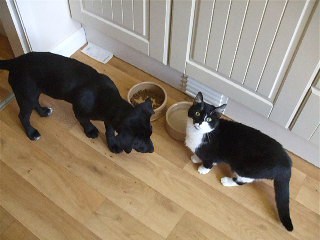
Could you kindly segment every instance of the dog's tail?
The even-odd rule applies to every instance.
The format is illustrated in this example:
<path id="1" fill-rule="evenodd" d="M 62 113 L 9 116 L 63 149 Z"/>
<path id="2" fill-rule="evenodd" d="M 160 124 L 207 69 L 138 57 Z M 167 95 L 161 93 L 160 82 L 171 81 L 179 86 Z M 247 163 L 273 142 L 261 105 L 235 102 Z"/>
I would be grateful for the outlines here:
<path id="1" fill-rule="evenodd" d="M 13 60 L 0 60 L 0 69 L 6 70 L 10 71 L 12 66 Z"/>
<path id="2" fill-rule="evenodd" d="M 275 198 L 278 211 L 279 217 L 282 223 L 288 231 L 292 231 L 293 229 L 292 220 L 291 222 L 289 207 L 289 184 L 291 176 L 291 168 L 289 168 L 278 177 L 274 179 Z"/>

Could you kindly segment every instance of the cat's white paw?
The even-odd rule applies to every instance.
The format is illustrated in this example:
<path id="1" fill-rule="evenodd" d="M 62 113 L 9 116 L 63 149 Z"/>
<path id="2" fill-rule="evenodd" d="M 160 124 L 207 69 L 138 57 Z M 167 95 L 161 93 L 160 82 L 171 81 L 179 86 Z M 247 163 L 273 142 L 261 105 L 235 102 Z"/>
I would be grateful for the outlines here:
<path id="1" fill-rule="evenodd" d="M 196 164 L 199 163 L 201 163 L 202 162 L 200 158 L 198 156 L 194 155 L 191 156 L 191 161 Z"/>
<path id="2" fill-rule="evenodd" d="M 202 165 L 198 167 L 198 172 L 201 174 L 208 174 L 206 173 L 210 172 L 211 169 L 207 168 L 206 168 Z"/>
<path id="3" fill-rule="evenodd" d="M 235 182 L 234 182 L 232 178 L 227 177 L 223 177 L 222 179 L 221 177 L 221 182 L 223 186 L 227 186 L 229 187 L 233 186 L 237 186 L 239 185 Z"/>

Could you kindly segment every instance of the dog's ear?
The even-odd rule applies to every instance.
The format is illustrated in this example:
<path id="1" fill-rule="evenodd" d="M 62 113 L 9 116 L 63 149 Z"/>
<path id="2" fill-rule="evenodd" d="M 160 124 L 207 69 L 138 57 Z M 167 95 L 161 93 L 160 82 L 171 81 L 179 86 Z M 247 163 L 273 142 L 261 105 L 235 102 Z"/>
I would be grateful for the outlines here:
<path id="1" fill-rule="evenodd" d="M 143 111 L 151 115 L 154 114 L 154 111 L 152 107 L 152 102 L 150 98 L 148 98 L 144 101 L 146 102 L 141 103 L 140 106 Z"/>

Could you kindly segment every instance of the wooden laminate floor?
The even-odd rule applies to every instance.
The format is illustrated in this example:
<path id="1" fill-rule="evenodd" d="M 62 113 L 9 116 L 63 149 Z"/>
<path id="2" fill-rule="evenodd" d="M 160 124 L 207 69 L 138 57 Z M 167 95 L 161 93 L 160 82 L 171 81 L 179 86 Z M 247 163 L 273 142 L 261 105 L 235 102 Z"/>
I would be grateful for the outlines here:
<path id="1" fill-rule="evenodd" d="M 291 215 L 295 230 L 289 234 L 279 221 L 275 206 L 274 193 L 272 182 L 264 181 L 233 188 L 222 187 L 220 180 L 222 176 L 230 174 L 228 167 L 223 165 L 218 166 L 206 176 L 198 174 L 196 167 L 190 160 L 191 154 L 182 143 L 171 139 L 166 132 L 164 117 L 154 122 L 152 139 L 155 146 L 155 152 L 151 154 L 142 154 L 134 152 L 128 155 L 124 153 L 118 154 L 111 153 L 106 146 L 103 122 L 94 122 L 100 131 L 100 137 L 94 140 L 86 137 L 74 116 L 70 104 L 41 96 L 41 103 L 55 108 L 53 115 L 48 118 L 40 118 L 37 114 L 33 114 L 31 120 L 42 136 L 38 142 L 30 142 L 22 128 L 17 115 L 19 110 L 15 100 L 0 112 L 0 147 L 0 239 L 46 239 L 55 240 L 66 239 L 70 240 L 93 239 L 119 240 L 132 239 L 138 240 L 211 239 L 269 239 L 320 239 L 319 190 L 320 173 L 318 169 L 292 154 L 293 166 L 291 185 Z M 124 98 L 131 86 L 141 81 L 160 81 L 116 58 L 105 65 L 96 62 L 78 51 L 73 57 L 92 66 L 113 79 Z M 178 101 L 191 99 L 182 93 L 161 82 L 160 83 L 168 92 L 168 106 Z M 0 99 L 4 98 L 10 91 L 7 81 L 8 72 L 0 70 Z M 10 58 L 12 53 L 5 38 L 0 37 L 0 59 Z"/>

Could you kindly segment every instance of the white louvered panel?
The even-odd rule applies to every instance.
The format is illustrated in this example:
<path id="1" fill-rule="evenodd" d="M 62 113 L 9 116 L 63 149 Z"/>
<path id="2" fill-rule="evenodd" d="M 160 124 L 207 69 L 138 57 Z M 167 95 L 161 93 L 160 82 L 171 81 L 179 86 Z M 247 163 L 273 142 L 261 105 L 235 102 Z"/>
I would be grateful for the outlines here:
<path id="1" fill-rule="evenodd" d="M 244 80 L 246 73 L 248 65 L 252 56 L 252 52 L 254 48 L 261 25 L 264 13 L 266 7 L 267 1 L 250 1 L 248 8 L 247 14 L 244 25 L 239 45 L 232 70 L 231 71 L 231 78 L 235 81 L 242 84 Z"/>
<path id="2" fill-rule="evenodd" d="M 276 37 L 270 53 L 269 57 L 259 84 L 258 91 L 261 95 L 265 96 L 272 100 L 276 94 L 286 71 L 287 67 L 285 64 L 288 65 L 291 58 L 289 54 L 295 49 L 290 49 L 290 42 L 294 40 L 294 33 L 296 29 L 299 19 L 303 13 L 304 6 L 308 4 L 306 0 L 300 1 L 289 1 L 287 6 Z"/>
<path id="3" fill-rule="evenodd" d="M 320 23 L 319 19 L 320 13 L 320 5 L 318 1 L 317 3 L 309 8 L 310 12 L 305 14 L 309 20 L 308 23 L 304 29 L 304 33 L 295 52 L 295 54 L 286 73 L 281 90 L 277 96 L 277 100 L 269 116 L 270 119 L 287 128 L 291 126 L 297 114 L 304 105 L 304 101 L 306 94 L 310 91 L 317 80 L 317 74 L 320 68 L 319 50 L 314 47 L 319 45 L 319 35 Z M 320 105 L 313 104 L 314 112 L 313 110 L 314 118 L 305 122 L 306 126 L 306 130 L 309 126 L 311 120 L 312 121 L 317 117 L 319 117 L 319 106 Z M 312 91 L 312 93 L 317 93 L 318 99 L 318 104 L 319 104 L 319 91 Z"/>
<path id="4" fill-rule="evenodd" d="M 89 13 L 116 24 L 126 29 L 135 33 L 143 36 L 148 39 L 149 37 L 149 0 L 82 0 L 82 5 L 83 9 Z"/>
<path id="5" fill-rule="evenodd" d="M 150 8 L 151 10 L 150 4 L 151 6 L 150 0 L 143 0 L 143 32 L 143 36 L 149 36 L 150 32 L 150 28 L 155 27 L 157 26 L 151 26 L 150 23 Z M 167 1 L 169 0 L 163 1 L 165 0 L 158 2 L 158 4 L 170 4 Z M 160 12 L 159 9 L 158 12 Z M 168 16 L 170 16 L 169 14 Z M 164 22 L 164 19 L 163 20 Z"/>
<path id="6" fill-rule="evenodd" d="M 196 81 L 191 78 L 188 78 L 187 84 L 186 87 L 186 93 L 190 96 L 195 97 L 196 95 L 199 91 L 202 92 L 204 99 L 205 102 L 212 104 L 215 106 L 219 106 L 228 102 L 228 98 L 220 93 L 219 93 Z"/>
<path id="7" fill-rule="evenodd" d="M 209 39 L 207 54 L 205 61 L 205 65 L 214 70 L 217 70 L 218 66 L 224 39 L 227 21 L 229 16 L 229 12 L 231 4 L 231 1 L 221 0 L 216 0 L 215 5 L 215 6 L 211 28 Z"/>
<path id="8" fill-rule="evenodd" d="M 123 25 L 128 29 L 133 31 L 134 27 L 133 26 L 134 23 L 133 18 L 133 1 L 131 0 L 122 0 L 123 18 Z"/>
<path id="9" fill-rule="evenodd" d="M 83 9 L 89 12 L 94 12 L 93 4 L 93 0 L 83 0 L 82 3 Z"/>
<path id="10" fill-rule="evenodd" d="M 133 14 L 134 30 L 135 32 L 140 34 L 141 35 L 146 36 L 144 24 L 144 5 L 145 5 L 143 0 L 133 0 Z"/>
<path id="11" fill-rule="evenodd" d="M 192 41 L 193 41 L 193 46 L 194 46 L 191 54 L 191 58 L 195 61 L 204 64 L 207 52 L 208 43 L 210 34 L 214 10 L 215 1 L 198 1 L 197 3 L 195 17 L 196 19 L 195 24 L 195 28 L 197 32 L 197 33 L 193 35 L 194 37 Z"/>
<path id="12" fill-rule="evenodd" d="M 123 25 L 123 16 L 122 5 L 122 1 L 120 0 L 112 0 L 112 5 L 113 17 L 113 21 L 118 24 Z"/>
<path id="13" fill-rule="evenodd" d="M 228 23 L 222 52 L 218 69 L 218 73 L 219 72 L 229 77 L 230 77 L 232 67 L 237 51 L 241 37 L 242 30 L 244 23 L 249 3 L 249 0 L 246 1 L 232 1 Z"/>
<path id="14" fill-rule="evenodd" d="M 102 3 L 102 17 L 103 19 L 111 21 L 113 17 L 112 12 L 112 1 L 110 0 L 103 0 Z"/>
<path id="15" fill-rule="evenodd" d="M 261 26 L 257 39 L 256 43 L 253 49 L 252 57 L 248 63 L 248 70 L 244 79 L 244 84 L 250 89 L 254 91 L 258 88 L 260 76 L 264 68 L 264 64 L 268 58 L 271 49 L 274 43 L 275 38 L 283 16 L 284 11 L 287 5 L 287 1 L 269 1 L 267 6 Z"/>
<path id="16" fill-rule="evenodd" d="M 102 1 L 100 0 L 93 0 L 93 4 L 92 2 L 93 7 L 93 11 L 97 16 L 102 17 L 103 15 Z"/>
<path id="17" fill-rule="evenodd" d="M 83 8 L 87 11 L 93 13 L 98 16 L 103 16 L 102 14 L 102 10 L 101 1 L 91 0 L 84 0 L 83 3 Z"/>
<path id="18" fill-rule="evenodd" d="M 278 90 L 282 79 L 283 75 L 276 73 L 282 71 L 281 66 L 285 60 L 286 51 L 290 48 L 290 39 L 294 38 L 294 32 L 303 9 L 306 0 L 296 1 L 287 0 L 279 1 L 263 0 L 259 1 L 215 0 L 210 1 L 195 1 L 192 41 L 190 51 L 190 60 L 201 65 L 211 71 L 215 71 L 225 77 L 229 78 L 236 83 L 253 92 L 271 101 Z"/>

